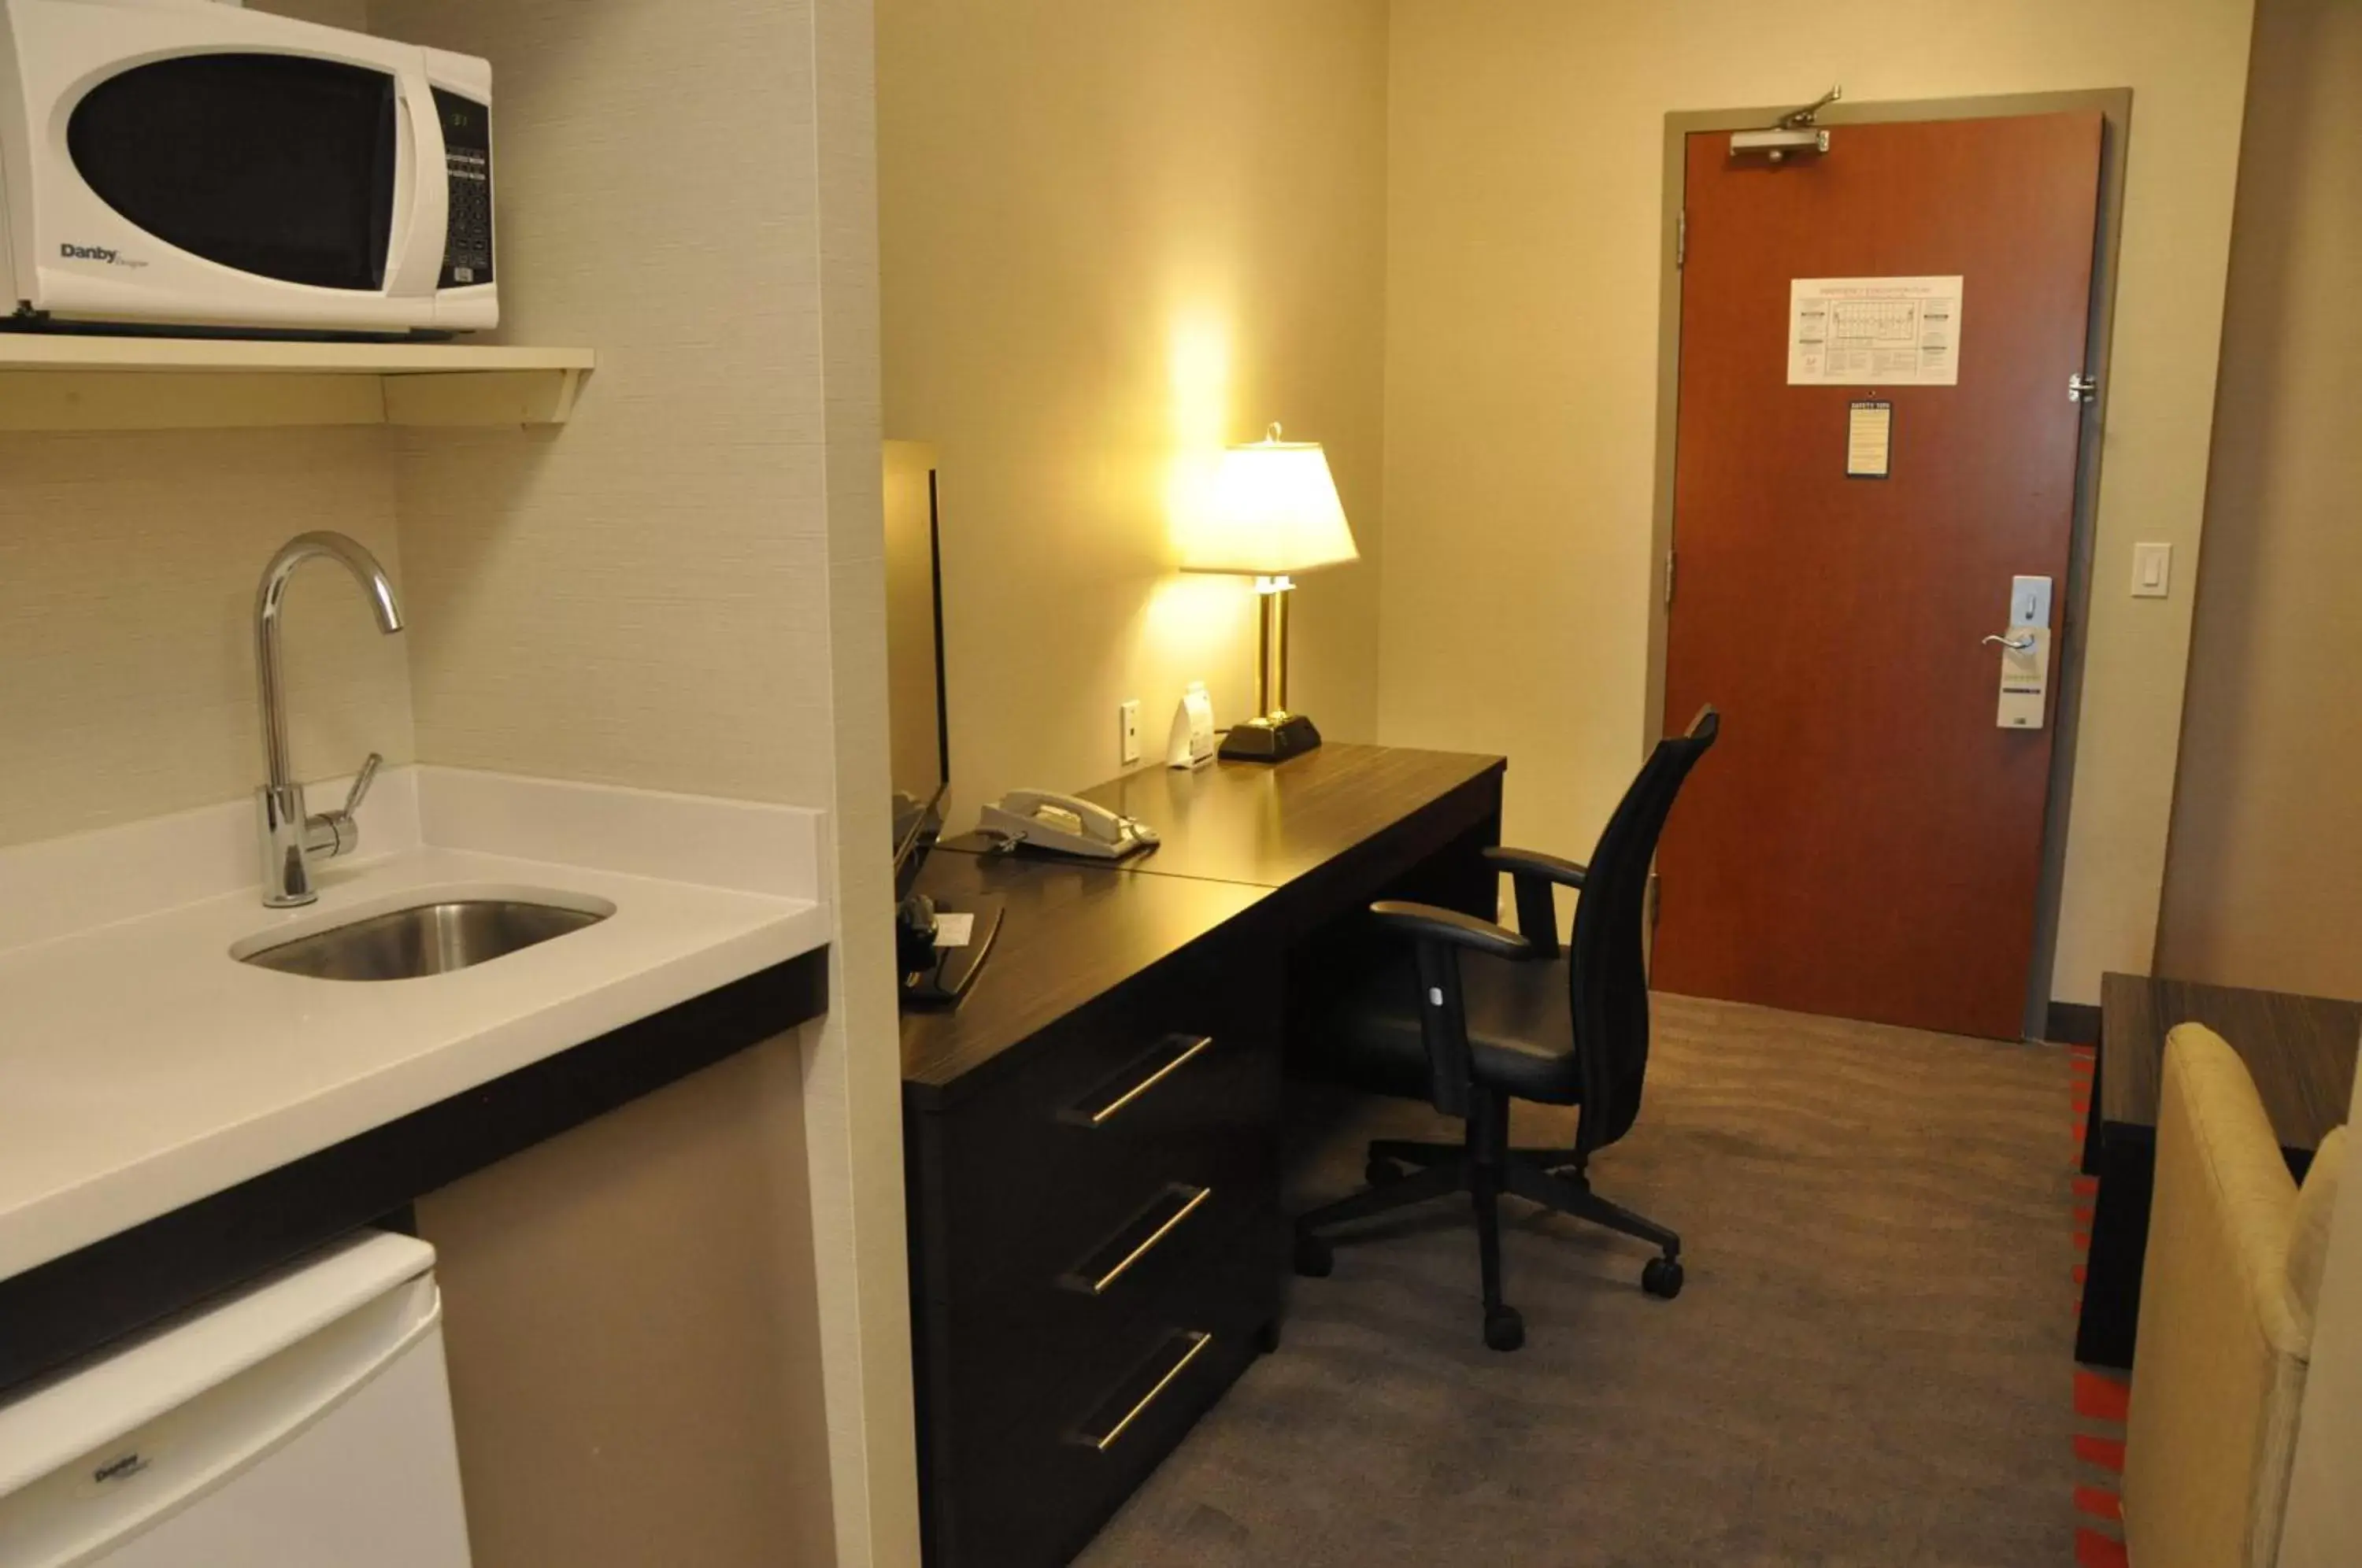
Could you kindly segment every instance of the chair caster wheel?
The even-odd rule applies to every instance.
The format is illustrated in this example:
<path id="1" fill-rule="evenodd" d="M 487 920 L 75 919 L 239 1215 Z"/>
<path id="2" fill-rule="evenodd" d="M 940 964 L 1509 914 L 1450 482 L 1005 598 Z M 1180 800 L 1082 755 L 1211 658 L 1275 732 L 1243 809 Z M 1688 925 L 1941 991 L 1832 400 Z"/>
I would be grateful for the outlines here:
<path id="1" fill-rule="evenodd" d="M 1402 1180 L 1407 1174 L 1401 1165 L 1391 1159 L 1373 1156 L 1366 1164 L 1364 1173 L 1365 1184 L 1373 1187 L 1386 1187 Z"/>
<path id="2" fill-rule="evenodd" d="M 1279 1320 L 1275 1317 L 1264 1322 L 1254 1331 L 1253 1342 L 1257 1353 L 1267 1355 L 1276 1353 L 1281 1344 L 1281 1329 Z"/>
<path id="3" fill-rule="evenodd" d="M 1333 1250 L 1326 1240 L 1313 1234 L 1299 1234 L 1295 1241 L 1293 1265 L 1295 1274 L 1308 1277 L 1328 1277 L 1333 1268 Z"/>
<path id="4" fill-rule="evenodd" d="M 1524 1344 L 1525 1333 L 1521 1315 L 1513 1308 L 1504 1306 L 1486 1312 L 1484 1331 L 1485 1343 L 1493 1351 L 1505 1353 L 1517 1351 Z"/>
<path id="5" fill-rule="evenodd" d="M 1683 1266 L 1677 1258 L 1661 1257 L 1649 1261 L 1644 1269 L 1640 1281 L 1644 1291 L 1651 1296 L 1669 1300 L 1678 1296 L 1684 1281 Z"/>

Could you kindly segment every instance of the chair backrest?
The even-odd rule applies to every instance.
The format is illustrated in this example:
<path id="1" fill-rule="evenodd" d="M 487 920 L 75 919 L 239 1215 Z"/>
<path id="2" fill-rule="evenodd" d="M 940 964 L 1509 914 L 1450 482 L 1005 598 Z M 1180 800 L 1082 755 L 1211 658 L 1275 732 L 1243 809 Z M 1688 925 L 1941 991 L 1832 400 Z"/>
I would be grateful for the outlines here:
<path id="1" fill-rule="evenodd" d="M 1569 970 L 1575 1050 L 1584 1095 L 1575 1151 L 1578 1159 L 1623 1137 L 1639 1115 L 1650 1040 L 1649 997 L 1643 944 L 1643 921 L 1649 876 L 1663 825 L 1689 771 L 1718 736 L 1719 715 L 1711 705 L 1702 708 L 1684 734 L 1661 739 L 1611 816 L 1587 865 L 1571 942 Z"/>

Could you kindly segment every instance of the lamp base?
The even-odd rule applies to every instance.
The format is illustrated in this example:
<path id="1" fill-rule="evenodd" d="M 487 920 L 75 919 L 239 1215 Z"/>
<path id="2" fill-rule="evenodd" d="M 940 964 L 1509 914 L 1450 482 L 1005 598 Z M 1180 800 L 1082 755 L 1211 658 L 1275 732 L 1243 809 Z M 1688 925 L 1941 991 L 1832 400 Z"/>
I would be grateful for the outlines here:
<path id="1" fill-rule="evenodd" d="M 1229 730 L 1218 754 L 1222 759 L 1276 763 L 1320 746 L 1322 739 L 1310 719 L 1299 713 L 1284 713 L 1239 723 Z"/>

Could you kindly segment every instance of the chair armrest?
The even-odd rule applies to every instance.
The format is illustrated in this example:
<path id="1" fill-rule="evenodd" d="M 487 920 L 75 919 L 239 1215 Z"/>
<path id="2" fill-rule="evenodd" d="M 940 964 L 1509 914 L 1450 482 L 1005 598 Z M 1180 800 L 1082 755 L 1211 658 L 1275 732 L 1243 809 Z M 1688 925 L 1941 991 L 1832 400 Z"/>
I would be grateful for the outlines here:
<path id="1" fill-rule="evenodd" d="M 1523 938 L 1490 922 L 1439 907 L 1415 902 L 1385 900 L 1372 904 L 1371 912 L 1380 928 L 1413 937 L 1419 988 L 1419 1024 L 1429 1067 L 1429 1100 L 1440 1113 L 1464 1117 L 1470 1113 L 1472 1063 L 1460 974 L 1460 950 L 1468 950 L 1514 961 L 1531 956 L 1531 945 Z"/>
<path id="2" fill-rule="evenodd" d="M 1560 951 L 1556 910 L 1551 888 L 1553 884 L 1582 889 L 1588 873 L 1585 866 L 1540 852 L 1497 845 L 1485 848 L 1485 861 L 1512 877 L 1519 930 L 1531 945 L 1532 956 L 1555 958 Z"/>
<path id="3" fill-rule="evenodd" d="M 1588 868 L 1584 865 L 1537 851 L 1497 845 L 1484 849 L 1485 858 L 1497 868 L 1517 877 L 1538 877 L 1553 883 L 1580 889 L 1584 885 Z"/>
<path id="4" fill-rule="evenodd" d="M 1381 925 L 1425 942 L 1437 942 L 1514 961 L 1531 956 L 1531 944 L 1522 936 L 1491 922 L 1440 907 L 1410 901 L 1385 900 L 1373 903 L 1370 911 Z"/>

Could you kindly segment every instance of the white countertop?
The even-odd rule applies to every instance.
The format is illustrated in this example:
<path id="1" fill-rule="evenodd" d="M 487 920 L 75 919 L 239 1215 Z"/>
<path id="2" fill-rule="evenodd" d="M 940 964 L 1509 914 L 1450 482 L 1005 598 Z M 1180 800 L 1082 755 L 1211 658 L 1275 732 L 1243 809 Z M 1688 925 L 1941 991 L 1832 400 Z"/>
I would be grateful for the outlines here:
<path id="1" fill-rule="evenodd" d="M 830 940 L 831 914 L 816 895 L 817 812 L 425 768 L 388 775 L 363 817 L 365 857 L 321 865 L 319 901 L 295 911 L 265 909 L 253 884 L 152 911 L 133 910 L 144 886 L 190 891 L 197 865 L 221 864 L 236 821 L 251 856 L 250 808 L 204 813 L 0 855 L 17 907 L 71 908 L 46 940 L 5 944 L 31 932 L 0 926 L 0 1278 L 13 1275 L 819 946 Z M 264 933 L 299 933 L 436 897 L 534 895 L 612 903 L 608 919 L 454 974 L 388 982 L 332 981 L 270 971 L 232 958 Z M 160 862 L 127 879 L 107 857 L 135 847 Z"/>

